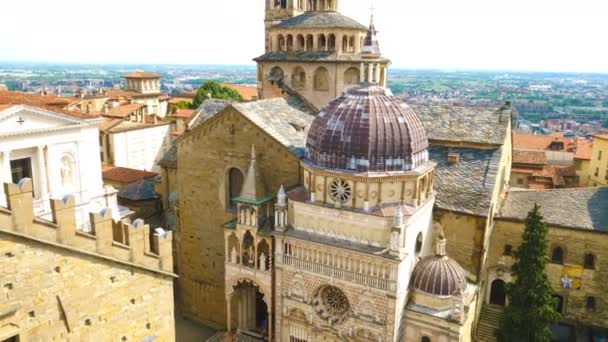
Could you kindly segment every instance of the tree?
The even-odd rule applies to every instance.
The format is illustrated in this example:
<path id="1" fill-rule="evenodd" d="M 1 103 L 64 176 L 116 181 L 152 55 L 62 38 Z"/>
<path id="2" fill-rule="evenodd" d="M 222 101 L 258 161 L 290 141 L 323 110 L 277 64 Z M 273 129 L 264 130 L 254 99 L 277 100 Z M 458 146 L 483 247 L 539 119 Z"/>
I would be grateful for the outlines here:
<path id="1" fill-rule="evenodd" d="M 550 326 L 560 318 L 560 314 L 556 310 L 551 286 L 545 273 L 545 267 L 548 261 L 547 256 L 547 245 L 546 238 L 547 228 L 539 211 L 540 207 L 536 205 L 526 218 L 522 244 L 514 255 L 514 262 L 511 271 L 515 281 L 507 286 L 507 293 L 509 304 L 501 315 L 499 328 L 497 334 L 498 342 L 551 342 Z"/>
<path id="2" fill-rule="evenodd" d="M 201 105 L 203 101 L 210 98 L 219 99 L 225 99 L 242 100 L 242 96 L 239 92 L 235 90 L 221 85 L 217 82 L 212 80 L 208 80 L 201 85 L 194 97 L 193 102 L 193 107 L 197 108 Z"/>

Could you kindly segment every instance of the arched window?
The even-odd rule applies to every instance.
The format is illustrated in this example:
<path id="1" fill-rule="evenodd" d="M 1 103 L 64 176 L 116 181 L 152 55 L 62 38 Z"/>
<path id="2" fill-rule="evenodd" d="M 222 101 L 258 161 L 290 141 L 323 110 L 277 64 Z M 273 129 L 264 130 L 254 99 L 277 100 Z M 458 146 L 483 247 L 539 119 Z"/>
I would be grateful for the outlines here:
<path id="1" fill-rule="evenodd" d="M 270 74 L 270 80 L 273 81 L 278 81 L 284 78 L 284 74 L 283 70 L 279 67 L 278 66 L 272 68 Z"/>
<path id="2" fill-rule="evenodd" d="M 422 233 L 419 233 L 416 240 L 415 249 L 415 253 L 419 254 L 422 250 L 423 244 L 423 237 Z"/>
<path id="3" fill-rule="evenodd" d="M 296 89 L 300 89 L 305 88 L 306 84 L 306 74 L 303 68 L 299 67 L 295 67 L 293 71 L 292 76 L 292 86 Z"/>
<path id="4" fill-rule="evenodd" d="M 552 252 L 551 261 L 552 263 L 559 264 L 563 264 L 564 260 L 564 252 L 563 248 L 559 247 L 555 247 Z"/>
<path id="5" fill-rule="evenodd" d="M 242 189 L 243 182 L 244 178 L 243 173 L 239 169 L 235 168 L 231 168 L 227 173 L 227 177 L 226 196 L 227 209 L 232 210 L 236 210 L 236 203 L 232 200 L 239 196 Z"/>
<path id="6" fill-rule="evenodd" d="M 299 34 L 298 33 L 296 40 L 296 50 L 299 51 L 305 51 L 305 39 L 303 35 Z"/>
<path id="7" fill-rule="evenodd" d="M 586 254 L 584 258 L 584 265 L 585 269 L 594 269 L 595 267 L 595 256 L 592 254 Z"/>
<path id="8" fill-rule="evenodd" d="M 349 52 L 354 53 L 355 51 L 355 38 L 356 40 L 355 36 L 351 36 L 350 38 L 349 45 Z"/>
<path id="9" fill-rule="evenodd" d="M 306 43 L 305 50 L 307 51 L 311 51 L 313 50 L 314 40 L 314 36 L 311 34 L 310 34 L 306 36 Z"/>
<path id="10" fill-rule="evenodd" d="M 348 45 L 348 43 L 349 41 L 347 36 L 344 36 L 342 42 L 342 52 L 345 53 L 349 52 Z"/>
<path id="11" fill-rule="evenodd" d="M 327 40 L 324 34 L 320 34 L 317 39 L 318 39 L 318 45 L 317 43 L 318 51 L 326 51 L 327 49 Z"/>
<path id="12" fill-rule="evenodd" d="M 356 85 L 360 83 L 360 73 L 359 69 L 355 67 L 351 67 L 346 70 L 344 74 L 344 84 L 347 85 Z"/>
<path id="13" fill-rule="evenodd" d="M 426 336 L 424 336 L 421 338 L 421 342 L 431 342 L 431 341 L 430 337 Z"/>
<path id="14" fill-rule="evenodd" d="M 336 50 L 336 36 L 333 34 L 329 34 L 327 40 L 328 40 L 327 45 L 328 43 L 328 50 L 333 52 L 334 51 Z"/>
<path id="15" fill-rule="evenodd" d="M 293 40 L 293 36 L 291 35 L 287 35 L 286 42 L 286 50 L 288 51 L 292 51 L 293 49 L 294 42 Z"/>
<path id="16" fill-rule="evenodd" d="M 315 71 L 314 76 L 314 90 L 319 91 L 328 91 L 329 89 L 329 74 L 326 68 L 322 67 L 320 67 Z"/>

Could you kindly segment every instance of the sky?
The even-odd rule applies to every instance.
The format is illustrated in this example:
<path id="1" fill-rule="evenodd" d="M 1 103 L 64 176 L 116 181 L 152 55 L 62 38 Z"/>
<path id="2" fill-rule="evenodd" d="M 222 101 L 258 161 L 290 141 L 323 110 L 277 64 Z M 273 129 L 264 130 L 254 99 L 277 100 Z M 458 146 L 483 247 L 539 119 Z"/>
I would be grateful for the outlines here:
<path id="1" fill-rule="evenodd" d="M 263 53 L 264 0 L 173 0 L 169 1 L 117 0 L 92 1 L 72 0 L 6 0 L 1 4 L 3 15 L 0 21 L 0 61 L 15 61 L 63 63 L 204 64 L 250 64 L 253 58 Z M 374 0 L 375 20 L 383 54 L 392 60 L 393 67 L 415 69 L 545 71 L 608 72 L 608 0 Z M 340 12 L 368 25 L 371 0 L 339 0 Z"/>

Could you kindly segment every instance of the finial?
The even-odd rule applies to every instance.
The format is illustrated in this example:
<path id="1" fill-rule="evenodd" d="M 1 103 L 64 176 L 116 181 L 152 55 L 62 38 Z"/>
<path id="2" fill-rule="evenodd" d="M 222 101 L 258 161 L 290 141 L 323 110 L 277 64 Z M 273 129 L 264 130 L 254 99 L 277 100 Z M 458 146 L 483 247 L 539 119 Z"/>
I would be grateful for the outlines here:
<path id="1" fill-rule="evenodd" d="M 440 257 L 443 257 L 447 255 L 446 249 L 447 239 L 444 238 L 446 237 L 440 236 L 438 235 L 436 239 L 436 255 Z"/>
<path id="2" fill-rule="evenodd" d="M 251 149 L 251 159 L 252 161 L 256 160 L 256 151 L 255 146 L 256 145 L 252 144 Z"/>

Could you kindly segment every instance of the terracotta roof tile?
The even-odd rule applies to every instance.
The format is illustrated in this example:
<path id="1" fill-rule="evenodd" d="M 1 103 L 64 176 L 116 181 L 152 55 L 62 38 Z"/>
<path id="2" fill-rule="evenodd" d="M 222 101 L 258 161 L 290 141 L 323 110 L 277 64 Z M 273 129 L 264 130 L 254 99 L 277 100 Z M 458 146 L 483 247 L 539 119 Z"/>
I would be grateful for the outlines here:
<path id="1" fill-rule="evenodd" d="M 139 71 L 122 76 L 125 78 L 131 78 L 150 79 L 155 79 L 160 78 L 160 75 L 159 75 L 155 73 Z"/>
<path id="2" fill-rule="evenodd" d="M 221 85 L 231 89 L 235 90 L 240 93 L 244 100 L 253 100 L 257 98 L 257 88 L 254 86 L 246 86 L 233 84 L 225 83 L 221 83 Z"/>
<path id="3" fill-rule="evenodd" d="M 131 104 L 122 105 L 112 108 L 105 114 L 103 114 L 103 116 L 115 118 L 125 118 L 131 114 L 132 113 L 144 107 L 144 105 L 135 103 Z"/>
<path id="4" fill-rule="evenodd" d="M 577 146 L 576 153 L 574 158 L 576 159 L 585 160 L 590 160 L 592 157 L 593 142 L 585 139 L 579 139 L 577 142 Z"/>
<path id="5" fill-rule="evenodd" d="M 151 178 L 158 176 L 158 174 L 153 172 L 139 170 L 121 167 L 104 167 L 102 174 L 103 179 L 107 181 L 112 181 L 121 183 L 126 184 L 130 184 L 144 179 Z"/>
<path id="6" fill-rule="evenodd" d="M 519 164 L 536 164 L 543 165 L 547 163 L 546 155 L 544 151 L 532 150 L 513 150 L 513 157 L 512 162 Z"/>
<path id="7" fill-rule="evenodd" d="M 189 119 L 194 115 L 195 111 L 194 109 L 179 109 L 177 112 L 171 115 L 172 117 L 179 118 Z"/>
<path id="8" fill-rule="evenodd" d="M 555 142 L 559 142 L 563 143 L 563 147 L 562 151 L 567 152 L 572 152 L 577 147 L 572 139 L 561 136 L 551 135 L 553 136 L 545 135 L 539 135 L 525 134 L 513 133 L 513 149 L 530 150 L 549 150 L 552 143 Z"/>
<path id="9" fill-rule="evenodd" d="M 67 110 L 63 108 L 72 102 L 73 98 L 62 98 L 46 95 L 36 95 L 19 92 L 9 91 L 0 91 L 0 105 L 26 105 L 40 108 L 59 113 L 82 119 L 90 119 L 99 117 L 99 113 L 90 113 L 90 114 Z"/>

